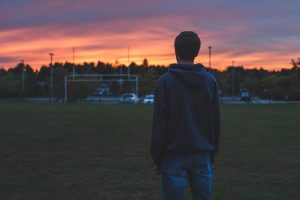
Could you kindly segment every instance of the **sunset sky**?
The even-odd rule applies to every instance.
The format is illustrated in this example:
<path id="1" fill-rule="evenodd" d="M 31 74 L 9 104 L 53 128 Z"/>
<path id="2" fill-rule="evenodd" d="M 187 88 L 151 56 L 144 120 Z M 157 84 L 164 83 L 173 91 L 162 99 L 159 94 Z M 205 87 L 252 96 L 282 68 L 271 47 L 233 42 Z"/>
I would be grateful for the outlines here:
<path id="1" fill-rule="evenodd" d="M 176 62 L 174 55 L 173 44 L 174 39 L 178 33 L 184 30 L 191 30 L 197 32 L 202 41 L 200 53 L 196 61 L 208 66 L 208 46 L 212 45 L 212 66 L 222 70 L 234 60 L 237 65 L 242 65 L 249 68 L 256 67 L 262 67 L 269 69 L 289 68 L 291 59 L 300 57 L 300 1 L 291 0 L 185 0 L 52 0 L 0 0 L 0 67 L 8 68 L 13 67 L 23 59 L 37 70 L 42 65 L 49 65 L 49 52 L 54 52 L 54 62 L 72 62 L 72 48 L 76 46 L 75 57 L 75 63 L 103 61 L 113 63 L 117 58 L 120 63 L 127 64 L 127 48 L 130 47 L 130 60 L 140 64 L 144 58 L 147 58 L 150 64 L 162 64 L 166 65 Z"/>

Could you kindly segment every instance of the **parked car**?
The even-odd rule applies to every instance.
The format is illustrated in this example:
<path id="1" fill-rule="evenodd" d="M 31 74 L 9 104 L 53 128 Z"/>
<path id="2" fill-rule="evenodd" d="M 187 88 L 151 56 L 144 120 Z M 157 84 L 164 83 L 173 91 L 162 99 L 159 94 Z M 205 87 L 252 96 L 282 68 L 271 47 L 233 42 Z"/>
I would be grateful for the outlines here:
<path id="1" fill-rule="evenodd" d="M 241 90 L 241 92 L 240 97 L 242 101 L 250 101 L 251 99 L 250 93 L 249 93 L 248 89 L 245 88 Z"/>
<path id="2" fill-rule="evenodd" d="M 102 84 L 94 93 L 93 95 L 98 96 L 108 96 L 112 94 L 109 87 L 105 84 Z"/>
<path id="3" fill-rule="evenodd" d="M 136 94 L 132 93 L 127 93 L 123 94 L 119 99 L 119 102 L 126 103 L 138 103 L 139 101 L 139 99 Z"/>
<path id="4" fill-rule="evenodd" d="M 154 102 L 154 95 L 146 95 L 143 101 L 144 104 L 153 104 Z"/>

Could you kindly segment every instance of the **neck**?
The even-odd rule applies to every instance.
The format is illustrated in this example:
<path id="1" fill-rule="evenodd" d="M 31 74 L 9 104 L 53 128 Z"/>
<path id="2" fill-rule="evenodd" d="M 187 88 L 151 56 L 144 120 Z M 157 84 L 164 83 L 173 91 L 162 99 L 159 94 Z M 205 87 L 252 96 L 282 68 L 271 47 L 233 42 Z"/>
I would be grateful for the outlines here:
<path id="1" fill-rule="evenodd" d="M 177 63 L 180 64 L 194 64 L 194 60 L 190 61 L 184 60 L 178 60 Z"/>

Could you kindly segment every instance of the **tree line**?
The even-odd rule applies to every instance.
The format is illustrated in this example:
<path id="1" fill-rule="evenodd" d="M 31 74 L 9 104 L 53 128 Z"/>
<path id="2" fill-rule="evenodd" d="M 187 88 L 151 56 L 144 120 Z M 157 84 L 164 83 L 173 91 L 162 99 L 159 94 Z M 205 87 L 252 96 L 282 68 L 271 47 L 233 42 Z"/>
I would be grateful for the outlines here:
<path id="1" fill-rule="evenodd" d="M 227 96 L 233 95 L 238 96 L 241 90 L 247 88 L 252 96 L 257 96 L 262 98 L 278 100 L 300 100 L 300 58 L 291 60 L 291 68 L 287 69 L 282 69 L 278 71 L 269 71 L 262 68 L 256 69 L 246 69 L 242 66 L 235 67 L 229 66 L 223 71 L 207 68 L 217 79 L 222 95 Z M 147 59 L 144 59 L 143 63 L 139 65 L 133 62 L 128 66 L 116 63 L 117 64 L 105 63 L 100 61 L 80 64 L 75 64 L 67 62 L 63 63 L 53 63 L 53 70 L 54 77 L 53 86 L 53 95 L 58 98 L 64 98 L 64 76 L 72 74 L 73 67 L 75 67 L 76 74 L 120 74 L 121 72 L 125 75 L 130 67 L 130 74 L 138 76 L 139 82 L 138 87 L 140 97 L 149 93 L 153 93 L 158 79 L 162 74 L 168 71 L 167 67 L 160 65 L 149 65 Z M 0 69 L 0 98 L 42 97 L 49 97 L 50 93 L 50 77 L 51 71 L 49 66 L 42 66 L 39 70 L 35 70 L 28 64 L 19 63 L 16 67 L 8 69 Z"/>

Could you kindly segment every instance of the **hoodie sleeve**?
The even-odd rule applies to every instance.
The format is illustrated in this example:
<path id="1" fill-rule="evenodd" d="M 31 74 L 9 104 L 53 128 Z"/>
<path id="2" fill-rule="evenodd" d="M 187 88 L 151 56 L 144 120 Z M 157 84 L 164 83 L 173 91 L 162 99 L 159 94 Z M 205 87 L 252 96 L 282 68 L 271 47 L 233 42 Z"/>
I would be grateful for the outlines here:
<path id="1" fill-rule="evenodd" d="M 151 137 L 150 148 L 151 155 L 157 168 L 160 168 L 161 155 L 163 150 L 164 138 L 165 133 L 167 128 L 168 110 L 167 99 L 167 93 L 165 85 L 163 79 L 160 79 L 157 84 L 155 91 L 154 103 L 153 112 L 152 133 Z"/>
<path id="2" fill-rule="evenodd" d="M 215 145 L 215 153 L 217 153 L 219 149 L 220 130 L 220 114 L 219 97 L 219 90 L 217 82 L 215 82 L 214 92 L 213 97 L 213 121 L 214 127 Z"/>

